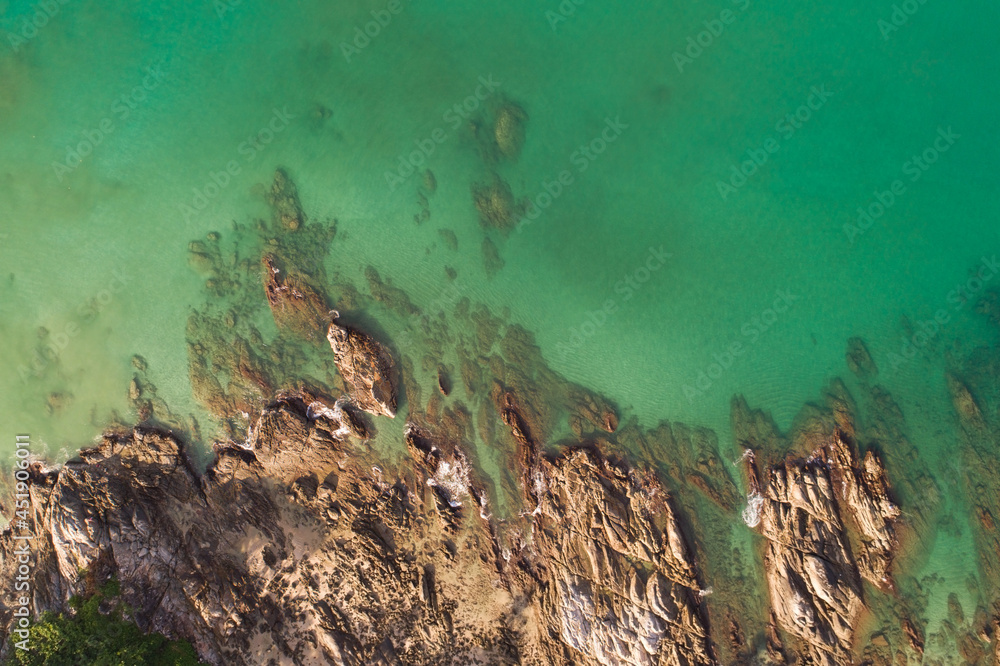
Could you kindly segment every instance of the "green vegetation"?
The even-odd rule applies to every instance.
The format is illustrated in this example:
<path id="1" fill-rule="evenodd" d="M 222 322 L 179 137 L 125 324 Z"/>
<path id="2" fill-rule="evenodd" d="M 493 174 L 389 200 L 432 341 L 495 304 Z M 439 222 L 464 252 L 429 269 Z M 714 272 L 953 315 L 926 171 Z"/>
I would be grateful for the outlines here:
<path id="1" fill-rule="evenodd" d="M 147 634 L 126 618 L 130 612 L 129 606 L 119 599 L 120 587 L 117 581 L 112 580 L 88 597 L 73 596 L 69 602 L 73 612 L 69 614 L 46 612 L 31 627 L 27 650 L 13 649 L 3 666 L 197 666 L 201 665 L 192 646 L 184 641 L 172 641 L 160 634 Z"/>

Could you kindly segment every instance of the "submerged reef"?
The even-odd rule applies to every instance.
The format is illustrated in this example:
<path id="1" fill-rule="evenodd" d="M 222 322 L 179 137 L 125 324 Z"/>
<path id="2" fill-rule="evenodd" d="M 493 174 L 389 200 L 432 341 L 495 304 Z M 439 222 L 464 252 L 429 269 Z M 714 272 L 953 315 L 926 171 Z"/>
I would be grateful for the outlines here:
<path id="1" fill-rule="evenodd" d="M 495 228 L 505 235 L 510 233 L 527 210 L 527 201 L 517 201 L 509 184 L 495 173 L 489 181 L 475 184 L 472 189 L 473 200 L 482 225 L 487 228 Z"/>
<path id="2" fill-rule="evenodd" d="M 471 120 L 470 127 L 477 144 L 481 158 L 485 165 L 490 166 L 502 161 L 516 162 L 519 157 L 525 141 L 527 128 L 528 114 L 520 104 L 503 96 L 499 96 L 489 104 L 485 105 L 481 113 Z"/>
<path id="3" fill-rule="evenodd" d="M 506 101 L 496 109 L 494 125 L 494 138 L 498 152 L 507 159 L 516 160 L 519 156 L 524 143 L 526 130 L 525 124 L 528 119 L 527 113 L 518 105 L 512 102 Z"/>

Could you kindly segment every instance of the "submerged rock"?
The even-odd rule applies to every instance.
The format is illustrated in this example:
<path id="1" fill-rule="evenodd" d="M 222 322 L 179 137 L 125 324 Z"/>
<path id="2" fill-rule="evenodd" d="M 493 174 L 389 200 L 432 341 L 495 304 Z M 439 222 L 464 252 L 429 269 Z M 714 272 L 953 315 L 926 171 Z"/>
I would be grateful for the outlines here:
<path id="1" fill-rule="evenodd" d="M 376 415 L 395 416 L 397 404 L 397 375 L 395 365 L 387 349 L 367 334 L 357 329 L 339 325 L 335 321 L 329 324 L 327 337 L 333 350 L 338 371 L 351 388 L 351 399 L 362 409 Z"/>
<path id="2" fill-rule="evenodd" d="M 439 229 L 438 233 L 441 237 L 449 249 L 456 252 L 458 249 L 458 239 L 454 231 L 450 229 Z"/>
<path id="3" fill-rule="evenodd" d="M 499 271 L 503 269 L 505 262 L 501 256 L 498 249 L 491 239 L 486 237 L 481 244 L 484 266 L 484 270 L 488 278 L 492 279 Z"/>
<path id="4" fill-rule="evenodd" d="M 525 138 L 525 124 L 528 118 L 527 113 L 517 104 L 506 102 L 498 108 L 494 125 L 494 137 L 499 152 L 508 159 L 516 159 L 520 154 Z"/>
<path id="5" fill-rule="evenodd" d="M 364 272 L 372 297 L 389 308 L 404 316 L 411 316 L 418 315 L 420 311 L 412 302 L 405 291 L 393 285 L 391 280 L 383 280 L 375 267 L 368 265 Z"/>
<path id="6" fill-rule="evenodd" d="M 279 168 L 275 173 L 272 185 L 267 195 L 267 201 L 271 205 L 276 222 L 286 231 L 297 231 L 305 222 L 305 216 L 300 204 L 296 186 L 285 171 Z"/>
<path id="7" fill-rule="evenodd" d="M 869 379 L 875 377 L 878 373 L 878 369 L 864 341 L 859 337 L 853 337 L 848 340 L 848 346 L 846 354 L 846 360 L 850 371 L 860 378 L 865 379 Z"/>
<path id="8" fill-rule="evenodd" d="M 492 179 L 489 183 L 480 183 L 473 185 L 472 192 L 475 206 L 479 214 L 481 223 L 485 227 L 496 228 L 506 235 L 510 232 L 525 213 L 527 206 L 526 202 L 516 200 L 509 184 L 495 173 Z"/>
<path id="9" fill-rule="evenodd" d="M 271 255 L 265 255 L 262 259 L 263 274 L 266 297 L 276 324 L 280 327 L 289 329 L 301 336 L 310 339 L 316 337 L 328 315 L 329 309 L 325 296 L 313 288 L 300 276 L 282 271 L 277 265 L 275 257 Z"/>
<path id="10" fill-rule="evenodd" d="M 426 169 L 422 174 L 422 186 L 429 194 L 433 194 L 437 188 L 437 181 L 435 175 L 430 169 Z"/>

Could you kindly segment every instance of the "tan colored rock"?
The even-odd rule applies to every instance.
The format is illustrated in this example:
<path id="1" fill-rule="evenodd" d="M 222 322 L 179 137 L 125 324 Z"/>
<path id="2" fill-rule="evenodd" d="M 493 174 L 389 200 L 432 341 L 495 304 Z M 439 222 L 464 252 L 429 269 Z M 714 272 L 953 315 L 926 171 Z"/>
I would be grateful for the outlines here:
<path id="1" fill-rule="evenodd" d="M 889 497 L 889 485 L 885 468 L 873 451 L 867 451 L 862 465 L 858 466 L 853 447 L 838 433 L 827 449 L 832 466 L 831 472 L 840 496 L 856 526 L 860 538 L 856 548 L 857 567 L 861 575 L 875 586 L 887 591 L 894 588 L 889 573 L 889 567 L 897 542 L 893 524 L 900 514 L 900 510 Z"/>
<path id="2" fill-rule="evenodd" d="M 140 627 L 191 641 L 202 660 L 215 665 L 240 666 L 268 663 L 308 664 L 465 665 L 470 664 L 692 666 L 714 663 L 700 603 L 698 575 L 673 505 L 657 479 L 610 462 L 595 451 L 574 451 L 554 460 L 529 459 L 537 511 L 525 519 L 527 541 L 501 535 L 501 524 L 489 519 L 487 498 L 454 429 L 408 423 L 404 441 L 415 459 L 391 469 L 356 442 L 363 433 L 340 401 L 330 406 L 311 393 L 283 394 L 253 422 L 244 443 L 221 446 L 206 473 L 195 472 L 181 444 L 167 433 L 142 428 L 111 435 L 57 472 L 37 473 L 31 488 L 37 561 L 32 582 L 37 610 L 65 610 L 70 596 L 83 590 L 82 568 L 97 582 L 115 575 Z M 10 531 L 0 535 L 0 579 L 12 579 L 18 566 Z M 0 625 L 8 627 L 13 609 L 0 603 Z"/>
<path id="3" fill-rule="evenodd" d="M 698 602 L 700 590 L 695 567 L 670 500 L 658 480 L 615 466 L 594 452 L 576 450 L 554 461 L 542 461 L 535 472 L 536 484 L 532 490 L 538 500 L 533 527 L 535 553 L 551 577 L 543 588 L 540 615 L 548 625 L 547 636 L 558 637 L 558 644 L 548 646 L 551 663 L 564 663 L 553 656 L 571 648 L 570 664 L 685 665 L 712 664 L 712 652 Z"/>
<path id="4" fill-rule="evenodd" d="M 896 543 L 893 524 L 900 512 L 890 499 L 885 470 L 875 453 L 869 451 L 859 467 L 852 445 L 838 431 L 827 444 L 823 457 L 806 460 L 790 458 L 759 474 L 753 454 L 746 456 L 751 490 L 761 496 L 759 530 L 768 541 L 765 552 L 765 568 L 773 613 L 779 627 L 804 643 L 806 652 L 816 663 L 833 666 L 853 663 L 852 649 L 857 622 L 863 610 L 861 577 L 884 589 L 892 589 L 888 571 Z"/>
<path id="5" fill-rule="evenodd" d="M 69 595 L 83 591 L 79 571 L 110 563 L 103 574 L 116 576 L 140 627 L 191 641 L 202 659 L 214 665 L 245 666 L 269 663 L 302 664 L 429 664 L 517 663 L 517 647 L 505 628 L 512 601 L 490 561 L 492 544 L 485 522 L 477 520 L 448 533 L 448 517 L 440 514 L 424 476 L 395 480 L 354 447 L 349 419 L 339 410 L 290 398 L 261 413 L 245 446 L 225 446 L 205 474 L 194 472 L 181 445 L 165 433 L 141 429 L 105 440 L 46 481 L 32 486 L 37 509 L 34 580 L 36 611 L 65 609 Z M 0 536 L 0 575 L 5 581 L 17 571 L 10 532 Z M 0 619 L 9 627 L 12 608 L 0 605 Z"/>
<path id="6" fill-rule="evenodd" d="M 338 371 L 351 388 L 351 399 L 362 409 L 376 415 L 395 416 L 397 403 L 397 381 L 395 365 L 387 349 L 367 334 L 354 328 L 339 325 L 334 321 L 329 325 L 327 338 L 333 350 Z"/>

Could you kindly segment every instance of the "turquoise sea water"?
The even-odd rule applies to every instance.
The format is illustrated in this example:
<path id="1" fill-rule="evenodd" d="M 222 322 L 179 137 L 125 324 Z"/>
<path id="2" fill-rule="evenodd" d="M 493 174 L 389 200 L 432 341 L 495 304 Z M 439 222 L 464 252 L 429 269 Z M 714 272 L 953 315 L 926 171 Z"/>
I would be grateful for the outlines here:
<path id="1" fill-rule="evenodd" d="M 329 267 L 363 284 L 363 269 L 371 264 L 425 308 L 452 290 L 443 268 L 454 267 L 461 294 L 509 315 L 535 334 L 548 364 L 567 377 L 605 394 L 647 425 L 664 418 L 714 429 L 729 448 L 730 397 L 738 393 L 784 426 L 835 377 L 849 375 L 844 357 L 847 338 L 863 336 L 881 370 L 879 380 L 902 405 L 912 440 L 940 477 L 963 523 L 963 500 L 945 472 L 958 438 L 945 382 L 946 351 L 995 342 L 995 332 L 953 293 L 1000 251 L 996 189 L 1000 135 L 995 126 L 997 3 L 925 1 L 891 33 L 892 2 L 807 6 L 785 1 L 641 3 L 628 7 L 587 0 L 563 15 L 557 2 L 460 3 L 424 1 L 267 4 L 254 1 L 95 4 L 71 1 L 0 3 L 0 412 L 1 451 L 12 450 L 14 432 L 27 432 L 55 458 L 92 440 L 116 413 L 127 421 L 131 355 L 143 355 L 161 397 L 180 413 L 197 412 L 189 384 L 185 327 L 189 310 L 202 302 L 202 279 L 188 266 L 188 241 L 268 213 L 260 188 L 280 164 L 293 176 L 310 218 L 337 218 L 339 247 Z M 481 231 L 469 188 L 490 176 L 455 109 L 478 92 L 519 103 L 529 117 L 521 158 L 498 168 L 517 196 L 539 197 L 565 171 L 568 181 L 536 219 L 497 243 L 505 265 L 492 279 L 483 268 Z M 939 539 L 924 566 L 960 588 L 977 567 L 968 528 Z M 417 225 L 419 173 L 392 187 L 385 176 L 422 145 L 435 147 L 422 161 L 437 177 L 428 220 Z M 912 362 L 894 363 L 912 329 L 945 307 L 951 316 Z M 347 48 L 374 13 L 386 23 L 364 48 Z M 898 184 L 884 213 L 860 234 L 857 208 L 885 202 Z M 449 250 L 437 230 L 454 230 L 459 251 Z M 730 181 L 734 169 L 752 158 L 747 178 Z"/>

